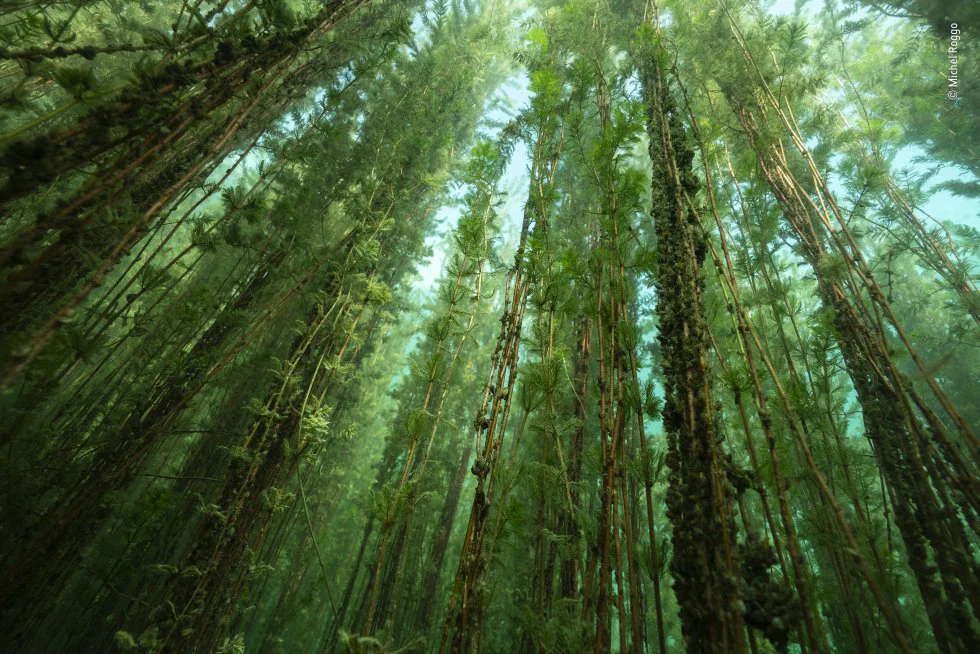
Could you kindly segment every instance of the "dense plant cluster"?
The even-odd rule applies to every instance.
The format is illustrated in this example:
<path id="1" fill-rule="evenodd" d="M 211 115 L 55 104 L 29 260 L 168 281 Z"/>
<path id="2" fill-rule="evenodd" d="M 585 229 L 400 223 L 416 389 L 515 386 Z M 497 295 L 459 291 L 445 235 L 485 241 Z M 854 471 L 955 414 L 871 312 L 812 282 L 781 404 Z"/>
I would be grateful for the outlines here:
<path id="1" fill-rule="evenodd" d="M 974 652 L 980 650 L 980 445 L 976 437 L 980 306 L 974 269 L 979 254 L 974 43 L 962 38 L 959 100 L 947 98 L 949 29 L 972 30 L 978 12 L 968 3 L 758 0 L 183 0 L 179 1 L 48 0 L 0 6 L 0 632 L 9 651 L 36 652 L 833 652 Z"/>

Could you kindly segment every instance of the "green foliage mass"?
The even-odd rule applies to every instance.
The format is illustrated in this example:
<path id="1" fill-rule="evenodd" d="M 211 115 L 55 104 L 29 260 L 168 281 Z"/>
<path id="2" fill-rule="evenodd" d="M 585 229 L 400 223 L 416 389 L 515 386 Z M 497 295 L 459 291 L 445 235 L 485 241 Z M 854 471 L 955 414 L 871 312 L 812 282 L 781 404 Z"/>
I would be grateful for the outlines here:
<path id="1" fill-rule="evenodd" d="M 980 411 L 978 86 L 977 3 L 922 0 L 146 0 L 10 0 L 0 4 L 0 623 L 4 651 L 32 653 L 689 652 L 693 653 L 980 652 Z"/>

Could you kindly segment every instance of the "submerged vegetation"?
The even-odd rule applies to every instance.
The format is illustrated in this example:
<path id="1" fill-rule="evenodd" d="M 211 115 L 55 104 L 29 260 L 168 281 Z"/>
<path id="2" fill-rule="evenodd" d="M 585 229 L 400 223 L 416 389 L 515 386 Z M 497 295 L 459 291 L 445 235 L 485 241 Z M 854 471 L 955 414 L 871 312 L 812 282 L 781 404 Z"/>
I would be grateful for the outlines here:
<path id="1" fill-rule="evenodd" d="M 727 652 L 980 652 L 980 304 L 975 271 L 980 248 L 978 4 L 964 1 L 572 0 L 9 0 L 0 6 L 0 640 L 10 652 Z"/>

